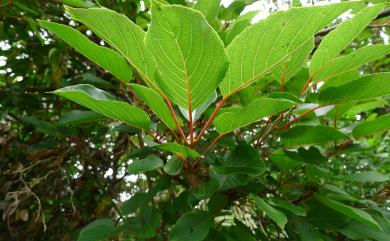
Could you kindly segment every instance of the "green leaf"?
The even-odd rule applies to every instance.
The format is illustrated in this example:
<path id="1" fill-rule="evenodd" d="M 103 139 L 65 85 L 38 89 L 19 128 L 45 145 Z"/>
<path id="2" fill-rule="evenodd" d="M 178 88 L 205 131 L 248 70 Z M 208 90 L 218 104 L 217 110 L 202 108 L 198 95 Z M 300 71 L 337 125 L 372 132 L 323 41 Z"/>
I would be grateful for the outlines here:
<path id="1" fill-rule="evenodd" d="M 220 175 L 212 172 L 211 177 L 216 179 L 218 180 L 220 184 L 219 191 L 222 191 L 230 189 L 247 184 L 249 180 L 249 176 L 244 174 L 238 174 L 224 175 Z"/>
<path id="2" fill-rule="evenodd" d="M 370 99 L 382 96 L 390 95 L 390 72 L 384 72 L 365 76 L 359 79 L 351 81 L 346 84 L 336 87 L 330 87 L 320 92 L 318 99 L 321 104 L 332 104 L 346 102 L 357 102 L 355 101 Z"/>
<path id="3" fill-rule="evenodd" d="M 153 196 L 148 193 L 135 193 L 130 199 L 124 202 L 121 208 L 122 215 L 127 215 L 136 212 L 138 208 L 147 206 L 149 202 L 153 199 Z"/>
<path id="4" fill-rule="evenodd" d="M 230 61 L 230 65 L 226 75 L 220 86 L 223 96 L 228 96 L 248 86 L 271 71 L 278 66 L 288 61 L 291 56 L 296 53 L 299 54 L 302 49 L 308 49 L 308 44 L 314 40 L 312 35 L 327 25 L 335 18 L 348 9 L 353 4 L 349 3 L 341 3 L 332 5 L 313 7 L 293 8 L 286 11 L 280 11 L 272 15 L 266 19 L 249 27 L 234 39 L 227 48 L 227 53 Z"/>
<path id="5" fill-rule="evenodd" d="M 137 96 L 141 98 L 162 121 L 166 124 L 169 129 L 173 130 L 177 130 L 177 127 L 168 107 L 165 102 L 163 98 L 154 90 L 150 88 L 141 85 L 135 84 L 130 84 L 131 87 L 137 95 Z"/>
<path id="6" fill-rule="evenodd" d="M 59 1 L 63 3 L 64 4 L 69 5 L 77 7 L 86 8 L 94 7 L 96 5 L 91 2 L 92 1 L 86 0 L 61 0 Z"/>
<path id="7" fill-rule="evenodd" d="M 333 200 L 329 199 L 326 197 L 321 195 L 315 194 L 315 197 L 321 202 L 329 207 L 334 209 L 343 214 L 357 221 L 364 223 L 380 230 L 382 230 L 382 229 L 376 221 L 366 212 L 360 209 L 355 208 Z"/>
<path id="8" fill-rule="evenodd" d="M 280 207 L 290 211 L 296 215 L 300 216 L 304 216 L 306 215 L 306 211 L 303 207 L 295 205 L 289 202 L 276 197 L 274 197 L 267 199 L 267 201 L 270 205 Z"/>
<path id="9" fill-rule="evenodd" d="M 317 231 L 314 227 L 309 224 L 305 222 L 300 220 L 296 220 L 295 225 L 296 228 L 301 239 L 301 241 L 325 241 L 321 232 Z"/>
<path id="10" fill-rule="evenodd" d="M 193 193 L 194 197 L 200 200 L 208 199 L 209 198 L 218 190 L 220 186 L 220 182 L 215 178 L 208 178 L 210 179 L 205 182 L 199 183 L 192 191 L 192 195 Z"/>
<path id="11" fill-rule="evenodd" d="M 275 221 L 280 228 L 283 229 L 287 223 L 287 218 L 284 213 L 274 208 L 268 204 L 261 198 L 252 194 L 250 194 L 250 197 L 253 201 L 257 208 L 265 212 L 266 215 L 274 221 Z"/>
<path id="12" fill-rule="evenodd" d="M 251 11 L 241 16 L 237 17 L 234 21 L 229 27 L 226 31 L 227 33 L 225 39 L 226 46 L 227 45 L 229 45 L 235 37 L 239 35 L 244 29 L 251 25 L 251 20 L 260 12 L 258 11 Z"/>
<path id="13" fill-rule="evenodd" d="M 221 3 L 221 0 L 198 0 L 195 4 L 193 8 L 201 12 L 207 20 L 208 22 L 212 22 L 213 21 L 217 18 L 219 11 L 219 7 Z"/>
<path id="14" fill-rule="evenodd" d="M 244 174 L 252 176 L 257 176 L 263 173 L 266 169 L 264 164 L 260 158 L 256 150 L 252 146 L 244 144 L 240 144 L 232 151 L 225 161 L 224 160 L 220 166 L 212 166 L 212 170 L 218 174 L 224 175 L 237 174 Z"/>
<path id="15" fill-rule="evenodd" d="M 288 152 L 281 150 L 280 150 L 273 152 L 269 157 L 269 158 L 280 170 L 285 171 L 289 171 L 287 170 L 303 167 L 304 163 L 301 157 L 296 153 Z"/>
<path id="16" fill-rule="evenodd" d="M 206 238 L 213 223 L 213 217 L 210 212 L 202 211 L 197 211 L 195 212 L 186 214 L 179 218 L 175 225 L 173 227 L 171 232 L 169 236 L 169 241 L 181 241 L 185 240 L 192 241 L 201 241 Z"/>
<path id="17" fill-rule="evenodd" d="M 73 125 L 78 125 L 83 123 L 87 123 L 99 121 L 105 119 L 105 116 L 93 111 L 87 111 L 73 110 L 63 114 L 60 118 L 59 122 L 60 124 Z"/>
<path id="18" fill-rule="evenodd" d="M 183 164 L 183 161 L 182 161 L 178 158 L 175 156 L 173 156 L 166 164 L 164 167 L 164 171 L 169 175 L 170 175 L 174 176 L 179 174 L 181 172 Z"/>
<path id="19" fill-rule="evenodd" d="M 264 117 L 283 111 L 295 105 L 296 103 L 288 100 L 278 99 L 263 98 L 259 98 L 252 101 L 244 107 L 218 115 L 214 121 L 214 125 L 219 133 L 223 134 L 231 131 L 238 128 L 243 127 L 247 125 L 257 121 Z"/>
<path id="20" fill-rule="evenodd" d="M 363 172 L 356 173 L 340 176 L 336 176 L 337 179 L 345 181 L 359 182 L 363 183 L 370 182 L 372 183 L 377 182 L 384 182 L 389 181 L 389 175 L 386 175 L 379 172 L 373 171 L 361 171 Z"/>
<path id="21" fill-rule="evenodd" d="M 114 224 L 112 220 L 107 218 L 103 218 L 105 219 L 99 219 L 94 221 L 83 228 L 82 229 L 77 240 L 78 241 L 101 241 L 106 240 L 111 237 L 112 237 L 116 229 Z"/>
<path id="22" fill-rule="evenodd" d="M 209 98 L 209 99 L 197 108 L 192 110 L 192 117 L 193 123 L 201 117 L 201 116 L 208 108 L 217 98 L 218 96 L 216 91 L 214 91 L 214 93 Z M 189 120 L 189 113 L 187 109 L 182 107 L 179 107 L 180 110 L 184 117 L 188 120 Z"/>
<path id="23" fill-rule="evenodd" d="M 390 113 L 385 115 L 380 116 L 373 120 L 365 121 L 356 126 L 352 131 L 354 137 L 357 138 L 365 136 L 367 136 L 385 131 L 390 130 Z"/>
<path id="24" fill-rule="evenodd" d="M 227 65 L 227 59 L 223 44 L 216 33 L 203 17 L 201 13 L 192 9 L 176 5 L 163 5 L 161 6 L 153 5 L 152 10 L 152 21 L 145 40 L 147 45 L 152 51 L 156 60 L 158 68 L 158 76 L 157 80 L 164 93 L 176 104 L 187 109 L 195 109 L 208 100 L 215 90 L 222 79 L 225 73 Z"/>
<path id="25" fill-rule="evenodd" d="M 385 56 L 385 55 L 390 53 L 390 45 L 382 45 L 378 44 L 376 45 L 366 46 L 358 49 L 347 55 L 338 57 L 328 61 L 327 63 L 322 66 L 320 71 L 319 71 L 314 75 L 313 82 L 325 81 L 347 73 L 366 63 Z"/>
<path id="26" fill-rule="evenodd" d="M 347 139 L 348 137 L 334 128 L 327 126 L 323 126 L 320 125 L 316 126 L 296 126 L 290 129 L 281 135 L 283 146 L 298 146 L 302 145 L 321 144 L 333 141 Z"/>
<path id="27" fill-rule="evenodd" d="M 100 46 L 91 41 L 85 36 L 81 33 L 71 27 L 61 24 L 44 21 L 39 21 L 40 25 L 48 30 L 52 31 L 59 37 L 73 47 L 79 52 L 112 74 L 119 79 L 129 83 L 132 77 L 132 70 L 130 66 L 127 62 L 125 58 L 113 50 L 109 48 Z"/>
<path id="28" fill-rule="evenodd" d="M 370 7 L 366 7 L 359 12 L 350 20 L 346 21 L 342 23 L 334 30 L 327 34 L 314 54 L 310 62 L 310 66 L 309 71 L 311 76 L 313 76 L 330 60 L 338 55 L 344 48 L 348 46 L 353 39 L 357 37 L 370 22 L 383 10 L 384 6 L 383 4 Z"/>
<path id="29" fill-rule="evenodd" d="M 81 105 L 101 114 L 106 116 L 126 123 L 133 126 L 143 129 L 148 130 L 151 124 L 149 116 L 145 112 L 140 109 L 130 105 L 124 102 L 114 100 L 114 98 L 108 93 L 102 90 L 98 89 L 91 85 L 85 84 L 79 84 L 81 85 L 70 86 L 59 89 L 51 93 L 64 97 Z"/>
<path id="30" fill-rule="evenodd" d="M 177 154 L 183 157 L 190 157 L 195 158 L 200 157 L 200 154 L 186 146 L 175 143 L 164 143 L 166 144 L 161 144 L 156 146 L 161 149 L 172 153 Z"/>
<path id="31" fill-rule="evenodd" d="M 274 78 L 280 83 L 286 84 L 286 83 L 300 71 L 305 64 L 308 58 L 314 47 L 314 41 L 310 41 L 305 43 L 305 45 L 300 48 L 300 50 L 295 53 L 291 55 L 290 59 L 284 63 L 276 67 L 271 73 Z"/>
<path id="32" fill-rule="evenodd" d="M 131 174 L 139 173 L 144 172 L 151 171 L 159 168 L 163 166 L 163 161 L 158 157 L 154 155 L 150 155 L 144 159 L 138 160 L 136 160 L 128 166 L 128 172 Z"/>
<path id="33" fill-rule="evenodd" d="M 73 8 L 66 6 L 66 10 L 73 19 L 84 24 L 96 34 L 105 41 L 123 56 L 130 64 L 141 76 L 149 86 L 157 90 L 158 88 L 154 80 L 155 70 L 155 63 L 152 54 L 144 44 L 145 32 L 138 26 L 126 17 L 125 15 L 119 14 L 114 11 L 104 8 L 91 8 L 85 9 L 77 8 Z"/>

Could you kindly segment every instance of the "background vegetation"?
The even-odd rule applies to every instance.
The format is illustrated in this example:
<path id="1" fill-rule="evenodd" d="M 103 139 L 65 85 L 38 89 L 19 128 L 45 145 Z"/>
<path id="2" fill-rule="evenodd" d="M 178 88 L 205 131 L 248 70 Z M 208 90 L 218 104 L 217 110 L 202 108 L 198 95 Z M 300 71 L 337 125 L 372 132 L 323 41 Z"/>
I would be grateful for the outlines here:
<path id="1" fill-rule="evenodd" d="M 128 168 L 132 161 L 143 158 L 151 151 L 144 148 L 150 140 L 138 130 L 118 122 L 113 122 L 103 116 L 48 92 L 70 85 L 88 83 L 105 90 L 131 103 L 138 101 L 134 94 L 107 72 L 91 62 L 64 42 L 39 26 L 37 19 L 49 20 L 71 26 L 86 34 L 94 43 L 106 44 L 83 25 L 72 20 L 64 11 L 63 3 L 79 7 L 103 6 L 124 14 L 146 31 L 150 22 L 149 1 L 127 0 L 72 1 L 40 0 L 1 0 L 0 6 L 0 208 L 2 215 L 0 225 L 0 240 L 76 240 L 81 229 L 94 220 L 108 218 L 121 223 L 120 215 L 136 213 L 134 219 L 122 227 L 126 230 L 114 240 L 166 240 L 166 229 L 176 223 L 177 219 L 194 207 L 201 208 L 207 204 L 196 200 L 187 189 L 187 183 L 180 176 L 166 177 L 161 170 L 135 175 Z M 322 148 L 300 149 L 305 164 L 297 164 L 294 159 L 284 156 L 284 164 L 269 162 L 268 157 L 273 150 L 267 145 L 262 147 L 261 152 L 270 169 L 264 176 L 237 189 L 233 189 L 211 197 L 216 210 L 224 209 L 217 226 L 213 228 L 208 240 L 223 240 L 220 235 L 224 232 L 230 233 L 229 240 L 360 240 L 368 239 L 390 240 L 390 184 L 388 180 L 390 169 L 390 140 L 388 132 L 381 132 L 351 143 L 336 143 L 325 152 Z M 299 206 L 292 217 L 286 210 L 289 221 L 284 232 L 275 220 L 266 215 L 256 214 L 253 204 L 239 201 L 244 193 L 261 193 L 263 197 L 280 196 L 294 204 L 307 207 L 305 218 L 301 218 Z M 257 1 L 250 0 L 235 0 L 230 6 L 221 7 L 210 23 L 227 44 L 249 24 L 255 12 L 240 16 L 245 7 Z M 342 116 L 332 124 L 341 128 L 348 128 L 351 124 L 372 119 L 390 112 L 389 96 L 342 107 Z M 383 231 L 376 230 L 368 225 L 360 223 L 318 201 L 314 196 L 319 191 L 323 193 L 333 193 L 333 197 L 352 203 L 357 207 L 366 209 L 382 227 Z M 375 44 L 388 44 L 390 20 L 386 11 L 372 23 L 343 51 L 345 55 L 363 46 Z M 222 153 L 258 134 L 249 128 L 221 138 L 218 152 Z M 361 75 L 389 71 L 390 59 L 388 54 L 357 69 Z M 153 210 L 136 212 L 137 207 L 142 206 L 143 198 L 129 199 L 136 194 L 158 192 L 153 201 Z M 282 8 L 301 5 L 299 1 L 261 1 L 267 8 L 262 12 L 271 12 Z M 280 84 L 277 79 L 269 78 L 254 87 L 256 91 L 267 93 L 277 90 Z M 293 93 L 299 91 L 305 77 L 298 76 L 284 88 Z M 231 100 L 230 104 L 240 103 L 245 104 L 245 98 L 252 93 L 248 91 Z M 154 212 L 158 207 L 166 225 L 154 224 L 157 219 Z M 317 46 L 334 25 L 316 35 Z M 308 115 L 302 121 L 309 124 L 318 121 L 315 116 Z M 185 0 L 168 0 L 171 4 L 193 5 Z M 254 230 L 256 237 L 247 237 L 249 230 Z M 165 188 L 166 182 L 175 184 L 173 188 Z M 206 142 L 210 142 L 216 136 L 209 135 Z M 206 110 L 205 116 L 209 117 L 213 110 Z M 142 83 L 135 74 L 135 82 Z M 308 3 L 302 1 L 305 6 L 319 2 Z M 334 120 L 324 118 L 327 124 Z M 176 199 L 169 198 L 176 195 Z"/>

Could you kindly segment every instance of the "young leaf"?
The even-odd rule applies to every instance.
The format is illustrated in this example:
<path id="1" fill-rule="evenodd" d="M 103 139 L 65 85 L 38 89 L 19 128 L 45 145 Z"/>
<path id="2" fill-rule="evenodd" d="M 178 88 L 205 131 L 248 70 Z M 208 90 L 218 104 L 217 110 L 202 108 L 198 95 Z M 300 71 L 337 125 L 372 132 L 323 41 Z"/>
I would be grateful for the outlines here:
<path id="1" fill-rule="evenodd" d="M 323 65 L 324 65 L 330 60 L 338 55 L 344 48 L 348 46 L 353 39 L 356 38 L 361 31 L 383 10 L 384 6 L 383 4 L 375 5 L 376 6 L 367 7 L 363 9 L 359 12 L 350 20 L 346 21 L 342 23 L 334 30 L 327 35 L 322 41 L 320 45 L 314 54 L 310 62 L 310 66 L 309 71 L 311 76 L 315 75 L 317 71 L 320 71 Z"/>
<path id="2" fill-rule="evenodd" d="M 255 204 L 257 208 L 265 212 L 266 215 L 276 222 L 278 226 L 282 229 L 284 229 L 285 225 L 286 225 L 288 220 L 284 213 L 274 208 L 268 204 L 261 198 L 252 194 L 250 194 L 251 199 L 252 199 Z"/>
<path id="3" fill-rule="evenodd" d="M 140 109 L 130 105 L 124 102 L 114 100 L 114 98 L 108 93 L 102 90 L 98 89 L 91 85 L 85 84 L 79 84 L 81 85 L 70 86 L 62 88 L 52 92 L 57 95 L 64 97 L 96 112 L 106 116 L 126 123 L 133 126 L 137 127 L 141 129 L 149 130 L 151 122 L 149 116 L 145 112 Z"/>
<path id="4" fill-rule="evenodd" d="M 185 240 L 192 241 L 201 241 L 205 239 L 208 234 L 211 227 L 213 223 L 213 217 L 211 213 L 204 211 L 197 211 L 195 212 L 186 214 L 179 218 L 175 225 L 173 227 L 171 232 L 169 236 L 169 241 L 181 241 Z"/>
<path id="5" fill-rule="evenodd" d="M 220 86 L 223 96 L 228 96 L 248 86 L 271 71 L 278 66 L 289 60 L 290 56 L 308 47 L 308 43 L 313 41 L 313 35 L 328 24 L 335 18 L 348 9 L 353 4 L 349 3 L 341 3 L 339 4 L 315 7 L 293 8 L 287 11 L 281 11 L 274 14 L 262 21 L 249 27 L 233 40 L 231 44 L 227 47 L 227 53 L 230 61 L 230 65 L 226 75 Z"/>
<path id="6" fill-rule="evenodd" d="M 330 87 L 320 92 L 318 99 L 321 104 L 333 104 L 345 102 L 355 102 L 360 100 L 364 100 L 378 97 L 383 96 L 390 95 L 390 73 L 384 72 L 365 76 L 359 79 L 351 81 L 343 85 L 336 87 Z"/>
<path id="7" fill-rule="evenodd" d="M 220 3 L 221 5 L 221 0 L 198 0 L 195 4 L 193 8 L 201 12 L 207 20 L 210 23 L 215 20 L 218 15 L 219 9 Z"/>
<path id="8" fill-rule="evenodd" d="M 219 133 L 226 133 L 231 131 L 237 128 L 243 127 L 254 122 L 259 120 L 264 117 L 283 111 L 295 105 L 296 103 L 289 100 L 279 99 L 259 98 L 252 101 L 244 107 L 231 111 L 220 114 L 214 121 L 214 125 Z"/>
<path id="9" fill-rule="evenodd" d="M 158 87 L 154 81 L 155 67 L 155 63 L 152 55 L 144 43 L 145 33 L 142 29 L 126 17 L 126 16 L 105 8 L 91 8 L 87 9 L 73 8 L 65 6 L 66 10 L 73 19 L 84 24 L 121 54 L 141 76 L 149 86 L 158 89 Z"/>
<path id="10" fill-rule="evenodd" d="M 162 144 L 155 146 L 161 149 L 172 153 L 177 154 L 183 157 L 190 157 L 195 158 L 200 157 L 200 154 L 186 146 L 175 143 L 164 143 L 166 144 Z"/>
<path id="11" fill-rule="evenodd" d="M 112 220 L 110 219 L 105 218 L 103 219 L 99 219 L 92 222 L 82 229 L 77 240 L 78 241 L 103 241 L 108 239 L 113 236 L 114 233 L 116 229 L 114 224 Z"/>
<path id="12" fill-rule="evenodd" d="M 342 133 L 335 129 L 329 126 L 323 126 L 319 125 L 317 126 L 296 126 L 290 129 L 281 135 L 283 146 L 298 146 L 302 145 L 321 144 L 333 141 L 347 139 L 348 137 Z"/>
<path id="13" fill-rule="evenodd" d="M 201 13 L 192 9 L 176 5 L 166 5 L 158 6 L 155 4 L 152 8 L 152 21 L 145 40 L 148 47 L 152 50 L 158 66 L 158 75 L 157 80 L 164 93 L 176 104 L 187 109 L 195 109 L 208 100 L 222 79 L 225 73 L 227 65 L 227 59 L 223 44 L 216 33 L 203 17 Z"/>
<path id="14" fill-rule="evenodd" d="M 374 60 L 384 56 L 390 53 L 390 45 L 384 45 L 378 44 L 376 45 L 366 46 L 358 49 L 347 55 L 339 57 L 333 59 L 328 61 L 314 77 L 312 82 L 326 81 L 349 72 L 366 63 Z"/>
<path id="15" fill-rule="evenodd" d="M 224 175 L 237 174 L 244 174 L 253 176 L 257 176 L 263 173 L 266 169 L 264 163 L 261 161 L 257 152 L 254 148 L 249 145 L 242 144 L 237 146 L 230 154 L 224 162 L 220 166 L 212 167 L 212 170 L 218 174 Z"/>
<path id="16" fill-rule="evenodd" d="M 158 157 L 154 155 L 150 155 L 144 159 L 138 160 L 136 160 L 128 166 L 128 172 L 131 174 L 140 173 L 154 170 L 159 168 L 163 166 L 163 161 Z"/>
<path id="17" fill-rule="evenodd" d="M 354 128 L 352 132 L 354 137 L 357 138 L 365 136 L 368 136 L 377 133 L 385 131 L 390 130 L 390 114 L 386 114 L 386 115 L 379 116 L 379 117 L 373 120 L 365 121 L 361 123 Z"/>
<path id="18" fill-rule="evenodd" d="M 39 21 L 40 25 L 46 29 L 54 33 L 66 42 L 73 47 L 79 52 L 106 70 L 119 79 L 129 83 L 132 77 L 132 70 L 130 66 L 127 62 L 125 58 L 120 55 L 120 54 L 109 48 L 100 46 L 91 41 L 85 36 L 81 33 L 71 27 L 61 24 L 44 21 Z"/>
<path id="19" fill-rule="evenodd" d="M 161 120 L 166 124 L 169 129 L 173 130 L 177 130 L 177 127 L 173 118 L 163 98 L 154 90 L 150 88 L 141 85 L 135 84 L 130 84 L 131 87 L 137 95 L 139 97 L 144 101 Z"/>
<path id="20" fill-rule="evenodd" d="M 333 200 L 327 198 L 327 197 L 317 194 L 314 196 L 321 202 L 329 207 L 334 209 L 341 213 L 358 221 L 364 223 L 380 230 L 382 230 L 382 229 L 378 223 L 366 212 L 360 209 L 355 208 Z"/>

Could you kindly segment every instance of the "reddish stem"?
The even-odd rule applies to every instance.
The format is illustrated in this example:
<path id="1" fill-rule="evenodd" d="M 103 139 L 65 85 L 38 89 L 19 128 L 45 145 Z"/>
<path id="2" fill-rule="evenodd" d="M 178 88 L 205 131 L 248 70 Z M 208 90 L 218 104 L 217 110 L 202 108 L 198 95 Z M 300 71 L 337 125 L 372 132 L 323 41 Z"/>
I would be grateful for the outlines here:
<path id="1" fill-rule="evenodd" d="M 310 76 L 305 83 L 300 93 L 300 96 L 303 96 L 305 93 L 310 83 L 312 82 L 313 76 Z"/>
<path id="2" fill-rule="evenodd" d="M 261 130 L 258 136 L 256 146 L 259 146 L 260 140 L 262 136 L 266 130 L 270 123 L 274 115 L 271 115 Z"/>
<path id="3" fill-rule="evenodd" d="M 154 134 L 146 130 L 144 130 L 146 134 L 153 138 L 155 141 L 161 144 L 164 143 L 162 141 L 155 136 L 153 135 Z"/>
<path id="4" fill-rule="evenodd" d="M 339 152 L 353 143 L 353 140 L 350 139 L 348 140 L 343 143 L 333 151 L 328 154 L 327 157 L 328 158 L 332 157 L 333 156 L 338 154 Z"/>
<path id="5" fill-rule="evenodd" d="M 173 118 L 175 123 L 182 138 L 187 145 L 189 144 L 184 134 L 178 121 L 172 106 L 170 102 L 166 96 L 163 96 L 164 99 L 168 107 Z"/>
<path id="6" fill-rule="evenodd" d="M 284 68 L 282 74 L 281 83 L 281 87 L 280 88 L 281 92 L 284 92 L 284 84 L 285 78 L 286 64 L 284 64 Z"/>
<path id="7" fill-rule="evenodd" d="M 305 112 L 299 116 L 288 122 L 284 124 L 280 127 L 277 129 L 283 129 L 287 128 L 293 123 L 303 118 L 314 111 L 324 106 L 319 106 L 317 107 L 316 107 Z"/>
<path id="8" fill-rule="evenodd" d="M 194 144 L 198 143 L 203 135 L 204 133 L 210 125 L 215 118 L 218 112 L 222 107 L 223 105 L 231 95 L 227 95 L 229 96 L 224 97 L 218 105 L 210 117 L 208 121 L 207 121 L 194 142 Z"/>
<path id="9" fill-rule="evenodd" d="M 212 148 L 226 133 L 225 134 L 221 134 L 213 140 L 204 152 L 203 152 L 202 156 L 204 157 Z M 197 166 L 201 160 L 201 158 L 199 158 L 194 162 L 193 167 Z"/>

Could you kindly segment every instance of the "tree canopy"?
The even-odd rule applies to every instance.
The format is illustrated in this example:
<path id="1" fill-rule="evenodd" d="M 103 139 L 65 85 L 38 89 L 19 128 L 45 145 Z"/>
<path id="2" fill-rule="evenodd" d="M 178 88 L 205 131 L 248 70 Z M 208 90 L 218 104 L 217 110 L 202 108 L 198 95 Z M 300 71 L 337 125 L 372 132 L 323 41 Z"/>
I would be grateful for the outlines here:
<path id="1" fill-rule="evenodd" d="M 217 0 L 49 0 L 0 0 L 0 159 L 1 209 L 0 240 L 57 240 L 66 241 L 141 240 L 200 241 L 227 240 L 292 240 L 296 241 L 345 240 L 390 240 L 390 62 L 389 27 L 390 5 L 384 1 L 343 1 L 338 3 L 293 1 Z"/>

